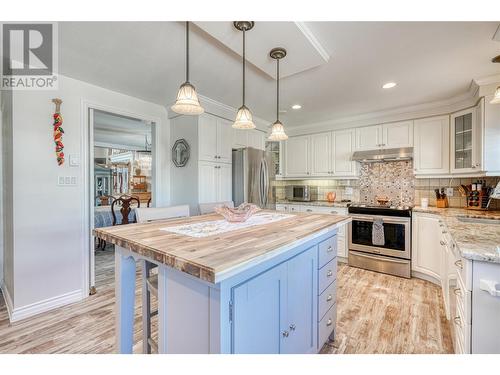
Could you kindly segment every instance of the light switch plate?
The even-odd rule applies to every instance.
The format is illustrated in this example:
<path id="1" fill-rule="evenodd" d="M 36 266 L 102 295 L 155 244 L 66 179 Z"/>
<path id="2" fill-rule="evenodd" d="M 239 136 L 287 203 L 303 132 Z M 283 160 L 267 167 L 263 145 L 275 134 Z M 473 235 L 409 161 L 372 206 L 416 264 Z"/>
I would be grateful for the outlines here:
<path id="1" fill-rule="evenodd" d="M 453 195 L 453 188 L 446 188 L 446 193 L 447 197 L 452 197 Z"/>
<path id="2" fill-rule="evenodd" d="M 352 195 L 353 193 L 353 188 L 351 187 L 345 187 L 345 194 L 348 195 Z"/>
<path id="3" fill-rule="evenodd" d="M 70 154 L 69 157 L 69 165 L 72 167 L 78 167 L 80 164 L 80 158 L 79 154 Z"/>

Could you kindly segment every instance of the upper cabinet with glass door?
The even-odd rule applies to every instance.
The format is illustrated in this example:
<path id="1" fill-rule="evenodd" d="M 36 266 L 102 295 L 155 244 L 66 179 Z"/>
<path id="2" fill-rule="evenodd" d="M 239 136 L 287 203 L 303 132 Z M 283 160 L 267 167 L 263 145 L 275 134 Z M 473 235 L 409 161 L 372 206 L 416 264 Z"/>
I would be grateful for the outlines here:
<path id="1" fill-rule="evenodd" d="M 451 173 L 472 173 L 482 171 L 482 119 L 481 102 L 478 106 L 452 114 L 451 119 L 451 140 L 450 155 Z"/>

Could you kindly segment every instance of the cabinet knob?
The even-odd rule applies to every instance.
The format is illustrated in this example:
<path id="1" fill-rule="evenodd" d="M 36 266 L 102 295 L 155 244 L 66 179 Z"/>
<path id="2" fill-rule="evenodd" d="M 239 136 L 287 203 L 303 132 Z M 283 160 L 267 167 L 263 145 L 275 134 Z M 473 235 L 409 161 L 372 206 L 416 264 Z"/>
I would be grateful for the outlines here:
<path id="1" fill-rule="evenodd" d="M 326 300 L 328 302 L 330 302 L 333 298 L 331 294 L 329 295 L 328 296 Z"/>
<path id="2" fill-rule="evenodd" d="M 460 296 L 461 297 L 462 295 L 461 290 L 460 288 L 456 288 L 454 289 L 454 293 L 456 296 Z"/>
<path id="3" fill-rule="evenodd" d="M 331 211 L 331 214 L 338 214 L 338 212 L 336 211 Z"/>
<path id="4" fill-rule="evenodd" d="M 291 331 L 295 331 L 296 327 L 296 325 L 295 324 L 291 324 L 289 327 L 289 328 Z"/>
<path id="5" fill-rule="evenodd" d="M 312 212 L 312 209 L 308 209 L 305 211 L 309 212 Z"/>
<path id="6" fill-rule="evenodd" d="M 440 244 L 443 246 L 446 246 L 448 244 L 444 241 L 440 240 Z"/>
<path id="7" fill-rule="evenodd" d="M 332 319 L 328 319 L 327 324 L 326 322 L 326 326 L 331 326 L 333 322 Z"/>
<path id="8" fill-rule="evenodd" d="M 331 252 L 333 249 L 331 245 L 329 247 L 328 245 L 327 252 Z"/>
<path id="9" fill-rule="evenodd" d="M 282 332 L 282 336 L 285 337 L 285 338 L 289 336 L 289 332 L 285 330 L 285 331 Z"/>
<path id="10" fill-rule="evenodd" d="M 476 165 L 472 165 L 471 168 L 475 169 L 476 167 Z"/>
<path id="11" fill-rule="evenodd" d="M 327 277 L 331 277 L 333 274 L 333 273 L 330 269 L 327 273 Z"/>

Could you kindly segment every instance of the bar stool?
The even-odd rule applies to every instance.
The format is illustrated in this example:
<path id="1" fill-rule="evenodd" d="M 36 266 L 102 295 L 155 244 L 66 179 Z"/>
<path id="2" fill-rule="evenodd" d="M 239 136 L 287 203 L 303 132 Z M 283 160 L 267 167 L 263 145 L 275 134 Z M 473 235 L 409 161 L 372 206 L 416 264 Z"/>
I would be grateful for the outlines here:
<path id="1" fill-rule="evenodd" d="M 152 311 L 151 302 L 151 294 L 158 300 L 158 274 L 151 273 L 153 269 L 157 268 L 156 264 L 144 260 L 141 261 L 142 275 L 142 316 L 143 338 L 143 354 L 149 354 L 153 351 L 158 353 L 158 343 L 152 338 L 151 327 L 151 318 L 158 314 L 158 310 Z M 190 216 L 189 205 L 174 206 L 158 208 L 135 208 L 136 219 L 138 223 L 145 223 L 160 220 L 170 219 Z"/>

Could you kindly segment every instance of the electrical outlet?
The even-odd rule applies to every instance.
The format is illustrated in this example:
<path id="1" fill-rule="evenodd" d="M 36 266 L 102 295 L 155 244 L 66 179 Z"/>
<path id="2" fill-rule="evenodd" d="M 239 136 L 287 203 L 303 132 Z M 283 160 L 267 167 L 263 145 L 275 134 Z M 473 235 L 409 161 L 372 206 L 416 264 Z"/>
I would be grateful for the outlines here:
<path id="1" fill-rule="evenodd" d="M 455 189 L 451 188 L 446 188 L 446 194 L 448 197 L 452 197 L 453 195 L 453 190 Z"/>

